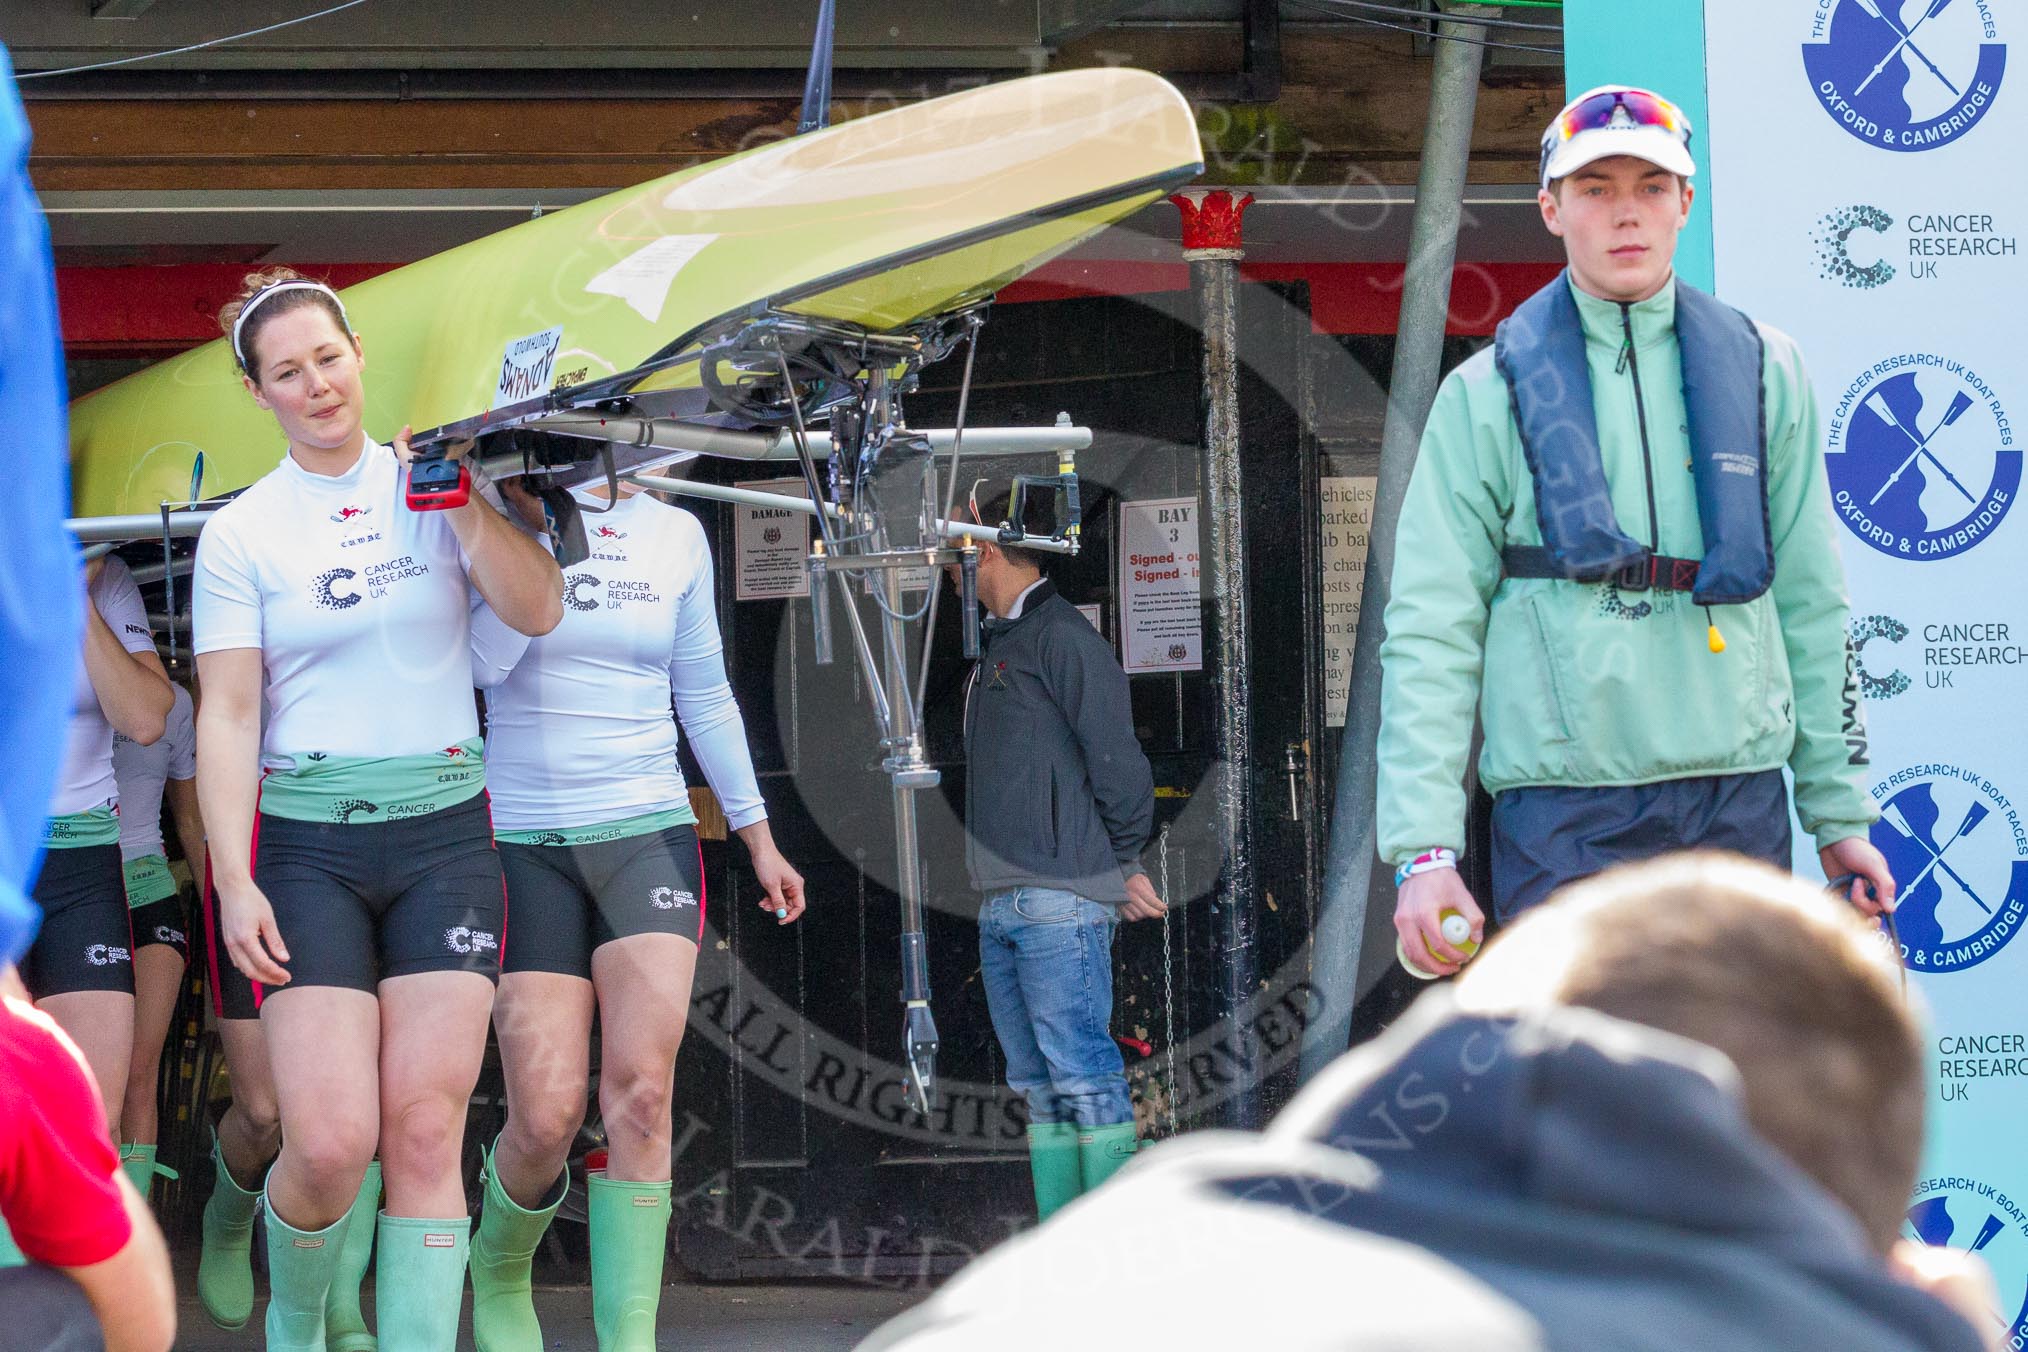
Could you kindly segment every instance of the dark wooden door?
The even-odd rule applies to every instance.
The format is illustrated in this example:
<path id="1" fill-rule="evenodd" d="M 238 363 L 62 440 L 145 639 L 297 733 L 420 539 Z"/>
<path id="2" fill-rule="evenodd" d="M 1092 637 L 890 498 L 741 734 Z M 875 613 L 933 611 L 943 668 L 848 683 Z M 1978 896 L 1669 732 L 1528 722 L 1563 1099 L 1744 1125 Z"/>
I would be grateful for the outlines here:
<path id="1" fill-rule="evenodd" d="M 801 1276 L 908 1283 L 957 1265 L 1031 1220 L 1023 1109 L 1006 1088 L 980 985 L 975 897 L 963 868 L 962 657 L 948 595 L 934 637 L 925 722 L 930 757 L 945 775 L 940 791 L 919 795 L 932 976 L 945 1093 L 926 1119 L 907 1110 L 899 1064 L 898 925 L 891 801 L 862 681 L 842 644 L 833 666 L 813 665 L 805 601 L 731 601 L 731 512 L 697 504 L 714 535 L 727 655 L 779 844 L 809 879 L 812 904 L 802 924 L 783 929 L 759 910 L 740 844 L 708 846 L 709 927 L 677 1089 L 676 1227 L 681 1260 L 701 1277 Z M 1115 1017 L 1145 1134 L 1260 1117 L 1287 1093 L 1301 1001 L 1302 948 L 1315 888 L 1317 711 L 1314 666 L 1314 444 L 1301 419 L 1296 376 L 1309 326 L 1301 293 L 1247 287 L 1245 351 L 1258 366 L 1242 394 L 1248 441 L 1247 541 L 1252 552 L 1256 713 L 1252 760 L 1259 887 L 1246 928 L 1253 997 L 1237 1010 L 1218 847 L 1207 833 L 1214 710 L 1204 673 L 1136 676 L 1132 684 L 1135 727 L 1155 769 L 1159 836 L 1148 857 L 1176 907 L 1169 922 L 1122 926 L 1115 947 Z M 1003 307 L 984 330 L 971 402 L 973 425 L 1042 425 L 1064 410 L 1096 433 L 1079 466 L 1085 484 L 1086 548 L 1051 571 L 1069 600 L 1101 607 L 1103 631 L 1118 644 L 1115 528 L 1119 501 L 1198 494 L 1202 411 L 1193 300 L 1179 294 Z M 907 405 L 915 425 L 950 425 L 955 406 L 956 361 L 944 363 Z M 964 478 L 1050 471 L 1041 461 L 967 457 Z M 1292 816 L 1286 750 L 1307 744 Z M 759 476 L 729 465 L 701 470 L 724 480 Z"/>

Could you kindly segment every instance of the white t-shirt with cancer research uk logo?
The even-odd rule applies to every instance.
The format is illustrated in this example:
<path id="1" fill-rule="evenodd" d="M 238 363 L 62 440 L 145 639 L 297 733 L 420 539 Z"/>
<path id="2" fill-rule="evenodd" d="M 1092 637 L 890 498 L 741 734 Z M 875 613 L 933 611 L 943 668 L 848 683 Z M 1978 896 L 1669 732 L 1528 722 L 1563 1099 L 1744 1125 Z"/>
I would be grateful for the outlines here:
<path id="1" fill-rule="evenodd" d="M 103 712 L 82 660 L 78 662 L 64 758 L 49 816 L 62 817 L 113 806 L 119 796 L 113 766 L 114 731 Z M 94 608 L 128 653 L 153 652 L 155 648 L 140 590 L 126 564 L 116 556 L 109 556 L 87 593 Z"/>
<path id="2" fill-rule="evenodd" d="M 641 494 L 623 498 L 607 513 L 605 500 L 576 490 L 591 554 L 564 573 L 564 618 L 553 632 L 532 640 L 510 629 L 483 605 L 472 618 L 472 680 L 487 691 L 488 731 L 486 758 L 496 831 L 531 832 L 598 825 L 688 808 L 671 705 L 729 823 L 735 830 L 766 818 L 741 715 L 726 677 L 708 540 L 696 516 Z"/>
<path id="3" fill-rule="evenodd" d="M 404 501 L 402 468 L 390 447 L 369 443 L 353 467 L 338 477 L 310 474 L 289 456 L 214 516 L 200 538 L 195 567 L 193 613 L 196 654 L 255 647 L 262 652 L 270 717 L 263 739 L 262 767 L 276 772 L 298 769 L 298 757 L 388 758 L 436 754 L 477 736 L 477 717 L 469 679 L 470 564 L 443 512 L 410 510 Z"/>

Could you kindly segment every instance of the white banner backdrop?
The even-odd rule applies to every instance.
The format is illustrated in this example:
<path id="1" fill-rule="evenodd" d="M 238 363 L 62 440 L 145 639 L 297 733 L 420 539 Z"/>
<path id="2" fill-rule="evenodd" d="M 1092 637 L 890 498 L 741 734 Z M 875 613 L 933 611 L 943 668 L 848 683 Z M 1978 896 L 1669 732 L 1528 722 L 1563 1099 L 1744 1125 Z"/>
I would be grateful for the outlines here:
<path id="1" fill-rule="evenodd" d="M 1897 923 L 1911 978 L 1932 1011 L 1930 1139 L 1906 1234 L 1926 1242 L 1978 1249 L 1994 1264 L 2012 1347 L 2028 1347 L 2028 1156 L 2020 1147 L 2028 1110 L 2028 822 L 2028 730 L 2024 725 L 2028 509 L 2018 508 L 2022 452 L 2011 418 L 2028 406 L 2028 347 L 2021 318 L 2028 285 L 2017 237 L 2028 228 L 2028 178 L 2020 172 L 2028 121 L 2028 76 L 2007 71 L 2009 47 L 2027 20 L 1989 0 L 1706 0 L 1709 119 L 1695 146 L 1713 195 L 1717 293 L 1799 340 L 1820 399 L 1829 477 L 1854 604 L 1853 632 L 1870 735 L 1874 796 L 1884 816 L 1872 835 L 1894 869 L 1903 897 Z"/>

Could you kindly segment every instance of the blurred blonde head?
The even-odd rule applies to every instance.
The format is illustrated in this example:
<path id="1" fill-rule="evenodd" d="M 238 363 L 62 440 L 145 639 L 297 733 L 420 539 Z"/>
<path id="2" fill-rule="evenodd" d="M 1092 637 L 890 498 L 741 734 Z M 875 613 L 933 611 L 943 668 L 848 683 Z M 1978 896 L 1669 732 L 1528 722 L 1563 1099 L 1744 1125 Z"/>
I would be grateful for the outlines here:
<path id="1" fill-rule="evenodd" d="M 1900 988 L 1894 959 L 1878 931 L 1842 902 L 1783 873 L 1740 857 L 1706 851 L 1620 867 L 1564 889 L 1489 946 L 1456 985 L 1460 1005 L 1482 1013 L 1521 1012 L 1551 1004 L 1584 1007 L 1697 1041 L 1727 1055 L 1741 1076 L 1747 1117 L 1755 1130 L 1853 1211 L 1883 1254 L 1898 1235 L 1918 1167 L 1925 1108 L 1921 1028 Z"/>

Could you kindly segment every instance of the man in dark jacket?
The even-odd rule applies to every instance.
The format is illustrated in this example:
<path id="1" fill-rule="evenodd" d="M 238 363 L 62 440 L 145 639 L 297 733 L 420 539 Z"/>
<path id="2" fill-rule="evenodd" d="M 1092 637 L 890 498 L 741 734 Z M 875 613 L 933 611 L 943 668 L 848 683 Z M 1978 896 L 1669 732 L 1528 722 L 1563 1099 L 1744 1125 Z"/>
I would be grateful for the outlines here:
<path id="1" fill-rule="evenodd" d="M 981 654 L 966 687 L 968 869 L 985 896 L 980 916 L 981 963 L 989 1011 L 1005 1057 L 1009 1084 L 1027 1099 L 1031 1167 L 1040 1217 L 1103 1181 L 1133 1153 L 1137 1134 L 1122 1059 L 1110 1032 L 1112 993 L 1111 942 L 1116 921 L 1160 917 L 1166 909 L 1139 861 L 1153 822 L 1152 773 L 1133 728 L 1127 679 L 1103 637 L 1041 575 L 1036 554 L 982 539 L 977 582 L 983 608 Z M 974 517 L 995 524 L 1008 518 L 1010 494 L 1003 492 Z"/>
<path id="2" fill-rule="evenodd" d="M 1387 1035 L 1329 1067 L 1263 1135 L 1199 1132 L 1154 1150 L 1103 1193 L 992 1253 L 862 1347 L 890 1352 L 1029 1345 L 1066 1326 L 1094 1347 L 1133 1336 L 1160 1346 L 1479 1352 L 1794 1352 L 1970 1352 L 1999 1345 L 2021 1322 L 1971 1253 L 1976 1215 L 1925 1227 L 1935 1202 L 1908 1211 L 1922 1145 L 1924 1043 L 1875 932 L 1839 904 L 1758 864 L 1707 853 L 1623 868 L 1567 890 L 1490 945 L 1454 989 L 1428 994 Z M 1925 1234 L 1936 1248 L 1898 1238 L 1906 1227 Z"/>

